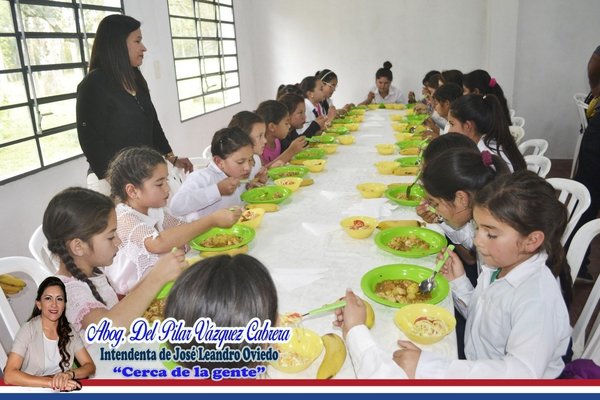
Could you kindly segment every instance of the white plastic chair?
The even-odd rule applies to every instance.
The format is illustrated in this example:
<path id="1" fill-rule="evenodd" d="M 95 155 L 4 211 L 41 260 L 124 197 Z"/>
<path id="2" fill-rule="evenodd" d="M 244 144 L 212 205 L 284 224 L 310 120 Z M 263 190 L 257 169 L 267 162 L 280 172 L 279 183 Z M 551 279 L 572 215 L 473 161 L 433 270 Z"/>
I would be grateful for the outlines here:
<path id="1" fill-rule="evenodd" d="M 29 241 L 29 250 L 34 259 L 38 261 L 40 264 L 44 265 L 51 274 L 55 274 L 58 270 L 60 263 L 57 257 L 50 252 L 47 246 L 47 240 L 44 234 L 43 235 L 42 224 L 33 233 Z"/>
<path id="2" fill-rule="evenodd" d="M 516 113 L 515 109 L 509 109 L 509 114 L 511 118 L 515 117 Z"/>
<path id="3" fill-rule="evenodd" d="M 178 190 L 181 186 L 186 176 L 184 170 L 178 167 L 174 167 L 170 162 L 167 162 L 168 170 L 168 182 L 170 189 L 170 197 L 172 197 Z"/>
<path id="4" fill-rule="evenodd" d="M 202 154 L 202 157 L 206 159 L 211 159 L 212 157 L 211 149 L 211 145 L 209 145 L 203 150 Z"/>
<path id="5" fill-rule="evenodd" d="M 525 124 L 525 119 L 522 117 L 515 116 L 511 117 L 512 126 L 515 126 L 523 128 Z"/>
<path id="6" fill-rule="evenodd" d="M 549 145 L 548 141 L 544 139 L 529 139 L 519 144 L 518 147 L 519 150 L 523 156 L 526 156 L 531 149 L 531 155 L 536 155 L 543 156 L 547 150 Z"/>
<path id="7" fill-rule="evenodd" d="M 579 182 L 570 179 L 560 178 L 548 178 L 547 182 L 551 184 L 557 191 L 560 191 L 558 198 L 562 203 L 566 205 L 568 212 L 568 223 L 560 243 L 564 245 L 572 233 L 575 227 L 582 215 L 589 207 L 591 203 L 591 197 L 587 188 Z"/>
<path id="8" fill-rule="evenodd" d="M 583 133 L 587 127 L 588 123 L 586 113 L 588 106 L 585 102 L 587 95 L 583 93 L 576 93 L 573 97 L 577 110 L 580 123 L 580 127 L 579 134 L 577 138 L 574 153 L 571 172 L 570 178 L 574 178 L 576 172 L 578 161 L 578 157 Z"/>
<path id="9" fill-rule="evenodd" d="M 509 127 L 510 132 L 514 139 L 516 144 L 518 145 L 524 137 L 525 136 L 525 132 L 523 128 L 522 127 L 514 126 L 514 125 Z"/>
<path id="10" fill-rule="evenodd" d="M 551 168 L 551 160 L 545 156 L 535 155 L 528 155 L 524 157 L 525 161 L 527 165 L 527 169 L 535 173 L 544 179 L 549 172 Z"/>
<path id="11" fill-rule="evenodd" d="M 45 267 L 36 260 L 32 258 L 17 256 L 9 257 L 0 258 L 0 274 L 14 274 L 20 277 L 18 273 L 23 273 L 29 276 L 38 287 L 45 278 L 52 275 Z M 0 315 L 7 329 L 10 339 L 10 346 L 20 327 L 17 317 L 7 298 L 2 290 L 0 290 Z M 7 347 L 7 342 L 2 344 Z M 35 290 L 37 293 L 37 286 Z"/>
<path id="12" fill-rule="evenodd" d="M 200 157 L 189 157 L 190 162 L 194 165 L 194 170 L 199 169 L 201 169 L 207 167 L 211 160 L 210 158 Z"/>
<path id="13" fill-rule="evenodd" d="M 596 280 L 587 300 L 578 319 L 575 324 L 572 335 L 574 358 L 592 358 L 591 353 L 596 352 L 596 357 L 600 357 L 600 337 L 598 337 L 600 318 L 596 317 L 592 329 L 592 336 L 586 344 L 585 334 L 600 298 L 600 280 Z M 575 281 L 580 267 L 587 250 L 591 242 L 600 232 L 600 218 L 588 222 L 579 229 L 575 234 L 567 254 L 567 261 L 571 268 L 571 273 L 573 281 Z"/>

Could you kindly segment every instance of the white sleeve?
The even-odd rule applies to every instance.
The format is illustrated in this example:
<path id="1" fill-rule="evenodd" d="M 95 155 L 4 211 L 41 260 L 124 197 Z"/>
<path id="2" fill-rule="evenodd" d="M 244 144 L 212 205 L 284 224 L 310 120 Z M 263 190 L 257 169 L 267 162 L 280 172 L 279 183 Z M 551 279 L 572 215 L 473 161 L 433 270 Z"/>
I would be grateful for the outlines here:
<path id="1" fill-rule="evenodd" d="M 461 245 L 470 250 L 472 250 L 474 246 L 473 242 L 474 238 L 474 233 L 470 222 L 469 222 L 459 229 L 457 230 L 453 228 L 444 222 L 438 224 L 442 229 L 446 235 L 452 242 L 456 244 Z"/>
<path id="2" fill-rule="evenodd" d="M 452 292 L 454 303 L 455 306 L 466 319 L 468 315 L 468 309 L 474 289 L 465 272 L 465 274 L 456 279 L 450 282 L 450 285 Z"/>
<path id="3" fill-rule="evenodd" d="M 372 378 L 385 378 L 408 379 L 403 369 L 394 362 L 391 353 L 386 353 L 377 345 L 368 329 L 365 325 L 360 325 L 351 329 L 348 333 L 346 338 L 346 342 L 357 378 L 361 379 Z"/>
<path id="4" fill-rule="evenodd" d="M 174 196 L 170 204 L 170 210 L 173 215 L 178 216 L 185 216 L 191 213 L 199 211 L 215 203 L 221 199 L 221 195 L 218 188 L 217 183 L 212 183 L 209 176 L 202 170 L 198 170 L 193 172 L 188 176 Z"/>

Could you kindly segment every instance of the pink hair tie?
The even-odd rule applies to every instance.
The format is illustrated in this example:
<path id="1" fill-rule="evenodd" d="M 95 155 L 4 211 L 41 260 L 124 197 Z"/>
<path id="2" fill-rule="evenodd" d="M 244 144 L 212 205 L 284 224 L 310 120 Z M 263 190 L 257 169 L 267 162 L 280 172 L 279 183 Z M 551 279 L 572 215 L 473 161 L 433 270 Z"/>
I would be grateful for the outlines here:
<path id="1" fill-rule="evenodd" d="M 495 78 L 491 78 L 489 82 L 489 87 L 492 88 L 496 85 L 496 80 Z"/>
<path id="2" fill-rule="evenodd" d="M 486 167 L 489 167 L 493 165 L 492 155 L 489 151 L 485 150 L 481 152 L 482 161 Z"/>

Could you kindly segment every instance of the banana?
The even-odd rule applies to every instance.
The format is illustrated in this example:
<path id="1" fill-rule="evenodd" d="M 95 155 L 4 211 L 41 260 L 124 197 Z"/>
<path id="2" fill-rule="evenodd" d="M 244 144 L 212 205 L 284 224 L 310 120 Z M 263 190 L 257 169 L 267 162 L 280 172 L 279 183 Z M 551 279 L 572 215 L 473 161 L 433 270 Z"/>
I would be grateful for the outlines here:
<path id="1" fill-rule="evenodd" d="M 401 155 L 418 155 L 420 151 L 421 150 L 417 147 L 408 147 L 410 148 L 401 149 L 400 152 Z"/>
<path id="2" fill-rule="evenodd" d="M 301 187 L 308 186 L 312 185 L 314 182 L 315 181 L 311 178 L 304 178 L 301 183 L 300 185 Z"/>
<path id="3" fill-rule="evenodd" d="M 329 333 L 321 337 L 326 351 L 317 373 L 317 379 L 329 379 L 335 376 L 343 366 L 347 353 L 345 344 L 343 340 L 339 335 L 333 333 Z"/>
<path id="4" fill-rule="evenodd" d="M 0 283 L 2 283 L 8 285 L 20 287 L 22 288 L 26 286 L 26 282 L 23 280 L 12 275 L 8 274 L 4 274 L 0 275 Z"/>
<path id="5" fill-rule="evenodd" d="M 239 254 L 247 253 L 248 249 L 248 245 L 244 245 L 244 246 L 237 248 L 229 250 L 222 251 L 216 252 L 202 252 L 200 255 L 204 258 L 206 258 L 220 255 L 224 255 L 226 254 L 232 256 Z"/>
<path id="6" fill-rule="evenodd" d="M 385 221 L 380 221 L 377 226 L 378 229 L 383 230 L 390 228 L 397 227 L 407 226 L 412 227 L 418 227 L 423 226 L 421 222 L 416 220 L 383 220 Z"/>
<path id="7" fill-rule="evenodd" d="M 267 212 L 275 212 L 279 210 L 279 206 L 277 204 L 267 203 L 264 203 L 260 204 L 250 204 L 246 205 L 246 209 L 261 208 L 265 210 Z"/>
<path id="8" fill-rule="evenodd" d="M 363 299 L 362 300 L 365 305 L 366 309 L 366 318 L 365 325 L 370 329 L 372 328 L 375 322 L 375 316 L 374 311 L 370 303 Z"/>
<path id="9" fill-rule="evenodd" d="M 4 284 L 5 283 L 0 283 L 0 287 L 5 294 L 7 296 L 16 294 L 23 290 L 24 288 L 22 287 Z"/>
<path id="10" fill-rule="evenodd" d="M 405 167 L 399 167 L 394 170 L 394 175 L 406 176 L 407 175 L 417 175 L 418 172 L 420 167 L 416 166 L 409 166 Z"/>

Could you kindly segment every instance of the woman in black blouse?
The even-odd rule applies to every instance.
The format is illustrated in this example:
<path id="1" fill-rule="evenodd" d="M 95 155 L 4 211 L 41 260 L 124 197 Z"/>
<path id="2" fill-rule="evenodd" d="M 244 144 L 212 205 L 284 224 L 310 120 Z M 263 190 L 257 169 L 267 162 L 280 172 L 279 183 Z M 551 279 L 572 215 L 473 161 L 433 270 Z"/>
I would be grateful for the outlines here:
<path id="1" fill-rule="evenodd" d="M 89 72 L 78 86 L 77 97 L 77 125 L 79 142 L 90 166 L 88 173 L 88 186 L 93 189 L 106 192 L 109 188 L 104 179 L 108 163 L 119 150 L 132 146 L 149 146 L 160 152 L 172 164 L 189 172 L 194 168 L 188 158 L 181 158 L 174 155 L 160 123 L 150 97 L 148 86 L 139 69 L 146 49 L 142 42 L 141 23 L 132 17 L 121 15 L 111 15 L 104 18 L 99 24 L 92 50 Z"/>

